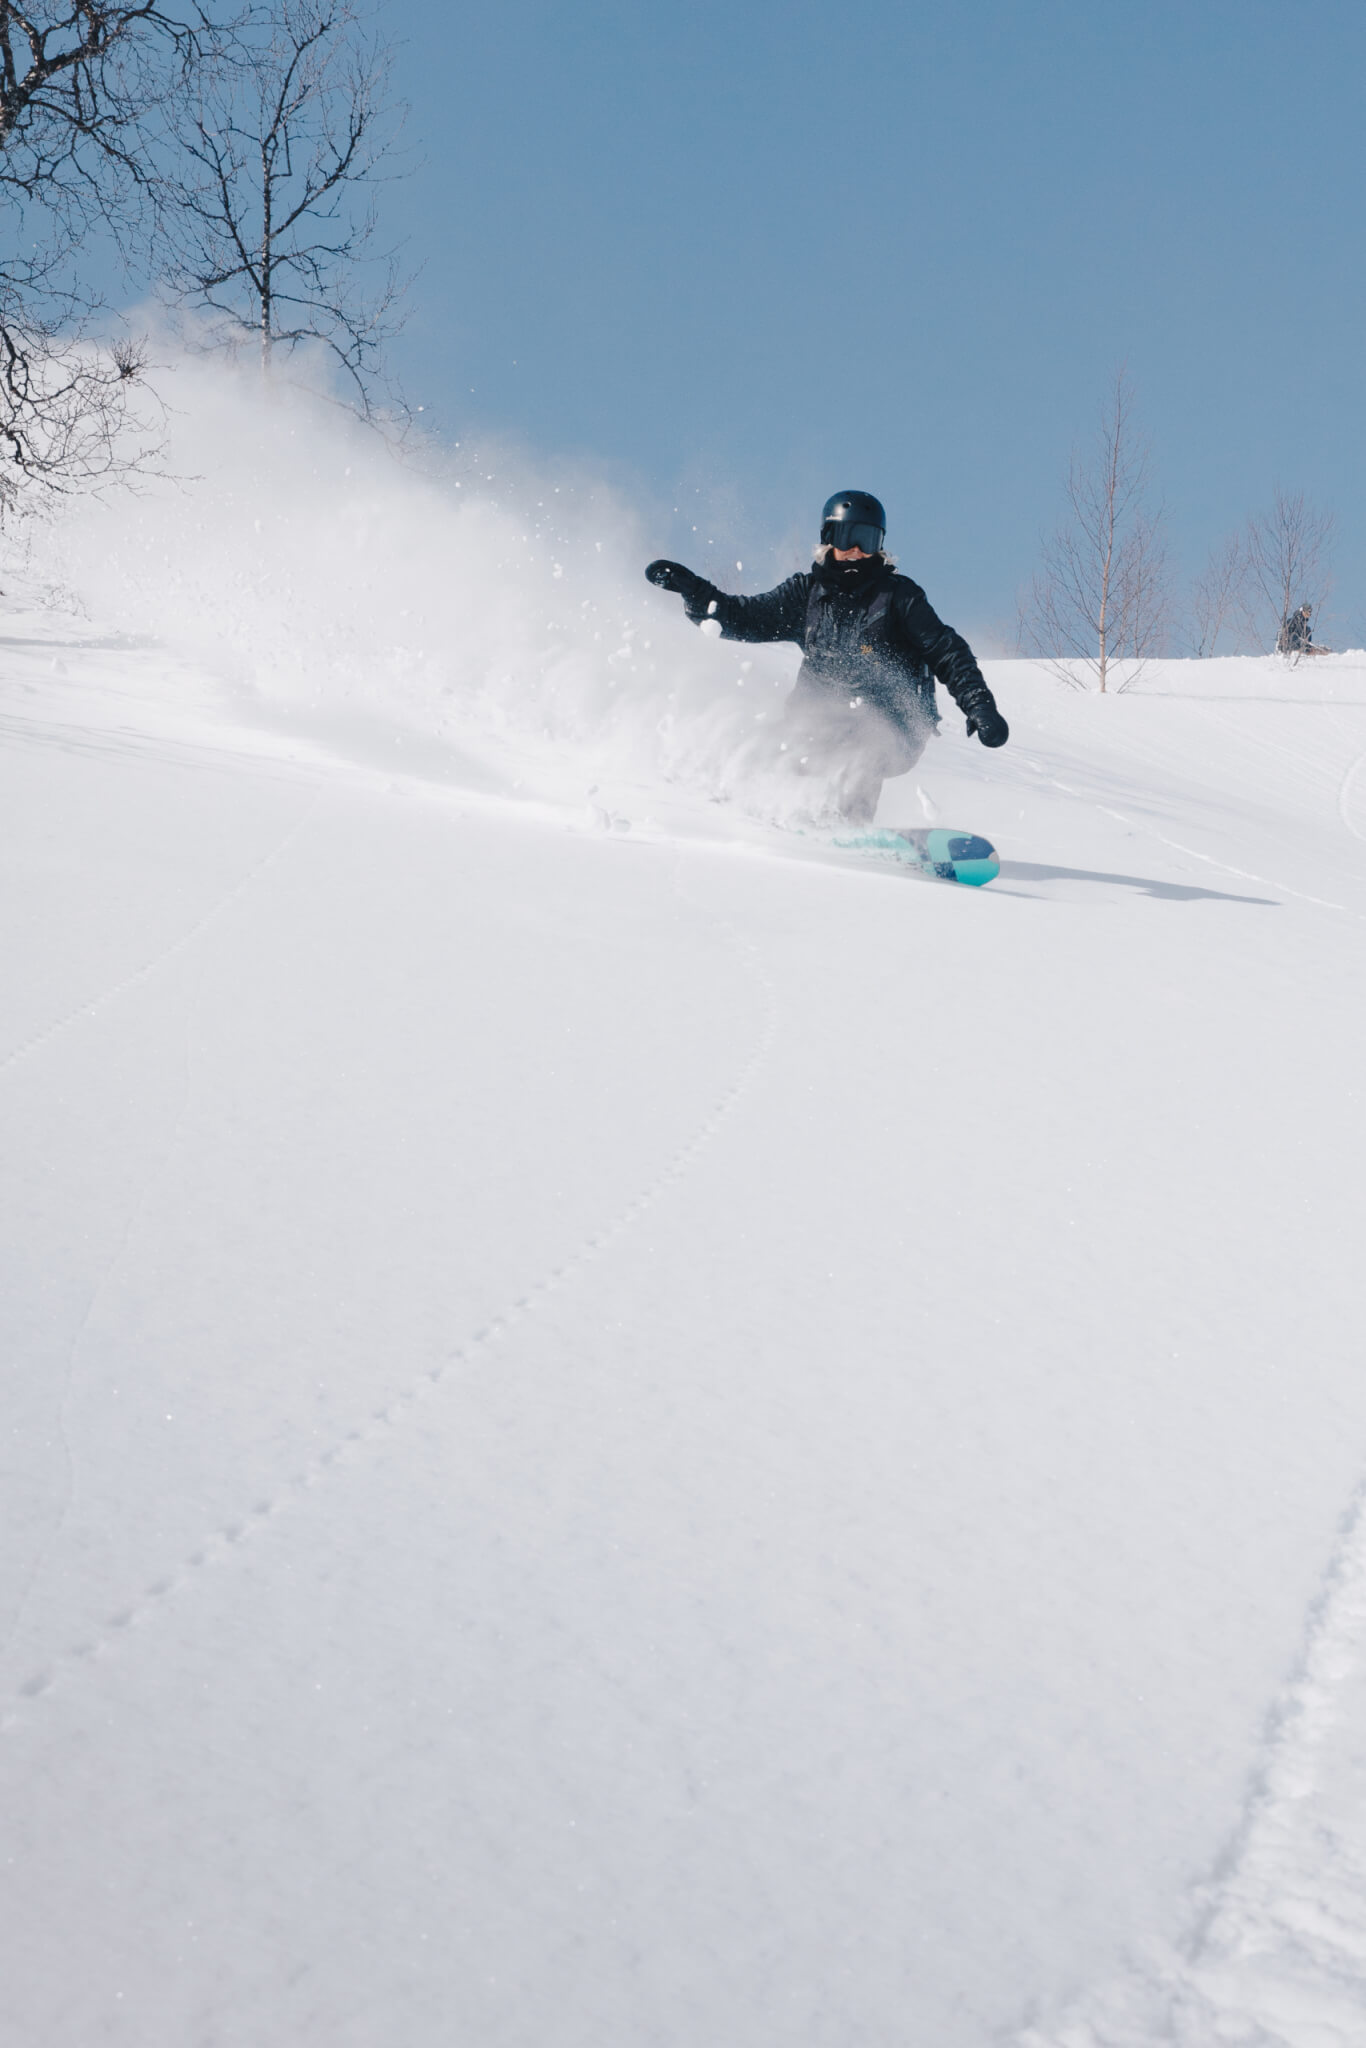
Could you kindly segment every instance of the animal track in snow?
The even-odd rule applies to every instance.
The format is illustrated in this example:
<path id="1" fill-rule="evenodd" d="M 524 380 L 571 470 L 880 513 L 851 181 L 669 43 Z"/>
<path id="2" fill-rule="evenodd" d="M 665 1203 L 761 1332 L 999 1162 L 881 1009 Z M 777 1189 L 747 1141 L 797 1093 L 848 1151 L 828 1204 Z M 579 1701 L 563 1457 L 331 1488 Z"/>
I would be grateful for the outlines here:
<path id="1" fill-rule="evenodd" d="M 299 1504 L 375 1441 L 399 1427 L 438 1388 L 505 1338 L 543 1303 L 600 1258 L 683 1178 L 731 1115 L 766 1062 L 776 1035 L 778 1012 L 775 988 L 756 947 L 725 918 L 715 917 L 725 941 L 759 985 L 763 1016 L 759 1033 L 734 1079 L 713 1101 L 691 1136 L 669 1156 L 662 1169 L 601 1227 L 460 1346 L 371 1411 L 366 1422 L 347 1431 L 247 1513 L 237 1513 L 201 1540 L 174 1571 L 160 1573 L 136 1598 L 106 1616 L 96 1633 L 56 1656 L 19 1684 L 0 1709 L 0 1734 L 19 1726 L 21 1708 L 52 1691 L 68 1675 L 101 1659 L 117 1641 L 155 1613 L 157 1608 L 250 1538 L 254 1530 Z M 679 884 L 676 856 L 673 888 L 690 903 Z"/>

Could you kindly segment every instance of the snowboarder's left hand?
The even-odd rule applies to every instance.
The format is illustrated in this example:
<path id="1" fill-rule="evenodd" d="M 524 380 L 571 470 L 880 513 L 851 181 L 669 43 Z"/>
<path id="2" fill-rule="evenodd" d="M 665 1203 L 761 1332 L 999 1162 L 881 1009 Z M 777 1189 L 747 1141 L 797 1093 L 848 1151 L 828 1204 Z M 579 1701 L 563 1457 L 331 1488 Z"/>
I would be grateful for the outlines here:
<path id="1" fill-rule="evenodd" d="M 984 746 L 994 748 L 1004 745 L 1009 737 L 1009 726 L 989 697 L 985 702 L 974 708 L 968 717 L 966 729 L 969 738 L 975 733 Z"/>

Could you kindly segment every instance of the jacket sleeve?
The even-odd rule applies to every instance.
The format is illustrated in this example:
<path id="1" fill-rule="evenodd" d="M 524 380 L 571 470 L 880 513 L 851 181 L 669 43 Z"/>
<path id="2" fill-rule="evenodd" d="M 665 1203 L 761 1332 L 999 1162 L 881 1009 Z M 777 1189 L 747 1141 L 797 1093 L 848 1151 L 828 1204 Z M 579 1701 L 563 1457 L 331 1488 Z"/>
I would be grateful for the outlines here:
<path id="1" fill-rule="evenodd" d="M 908 589 L 898 595 L 897 616 L 907 638 L 915 647 L 938 682 L 943 685 L 968 716 L 978 707 L 995 702 L 967 641 L 937 616 L 922 589 L 906 578 Z"/>
<path id="2" fill-rule="evenodd" d="M 750 597 L 714 593 L 714 598 L 700 597 L 685 607 L 696 624 L 711 615 L 720 623 L 723 638 L 752 642 L 794 641 L 803 644 L 810 576 L 799 572 L 771 591 Z"/>

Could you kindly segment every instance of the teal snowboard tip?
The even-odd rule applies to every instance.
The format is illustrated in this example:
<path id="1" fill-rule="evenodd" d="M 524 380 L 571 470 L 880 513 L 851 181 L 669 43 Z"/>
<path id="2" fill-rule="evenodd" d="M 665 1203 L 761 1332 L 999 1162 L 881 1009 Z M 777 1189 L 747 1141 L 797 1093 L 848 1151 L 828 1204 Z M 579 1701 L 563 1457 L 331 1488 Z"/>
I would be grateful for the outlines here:
<path id="1" fill-rule="evenodd" d="M 845 850 L 886 855 L 906 865 L 967 886 L 980 887 L 995 879 L 1000 873 L 1000 859 L 992 843 L 980 835 L 950 828 L 875 828 L 861 833 L 837 836 L 834 843 Z"/>

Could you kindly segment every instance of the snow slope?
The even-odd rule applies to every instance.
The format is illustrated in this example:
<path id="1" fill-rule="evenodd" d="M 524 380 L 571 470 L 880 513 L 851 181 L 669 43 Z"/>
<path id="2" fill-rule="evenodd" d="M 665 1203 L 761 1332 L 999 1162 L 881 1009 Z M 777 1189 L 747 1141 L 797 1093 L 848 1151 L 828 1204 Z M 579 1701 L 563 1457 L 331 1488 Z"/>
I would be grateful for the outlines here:
<path id="1" fill-rule="evenodd" d="M 1018 663 L 993 668 L 1013 744 L 988 757 L 951 716 L 918 777 L 942 817 L 996 837 L 1007 866 L 981 894 L 830 860 L 706 800 L 735 671 L 647 593 L 654 659 L 689 711 L 665 761 L 607 703 L 591 636 L 570 648 L 575 731 L 520 731 L 485 702 L 455 730 L 426 687 L 310 692 L 306 641 L 252 673 L 249 640 L 197 638 L 192 606 L 159 622 L 132 579 L 93 619 L 16 601 L 0 623 L 6 1387 L 0 1613 L 5 2048 L 214 2048 L 920 2044 L 1349 2043 L 1366 2035 L 1366 1387 L 1360 1330 L 1366 662 L 1170 664 L 1104 702 Z M 110 594 L 90 538 L 69 542 L 68 581 Z M 921 816 L 913 790 L 891 786 L 883 817 Z M 206 573 L 191 536 L 167 583 Z"/>

